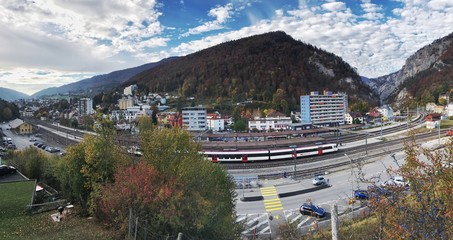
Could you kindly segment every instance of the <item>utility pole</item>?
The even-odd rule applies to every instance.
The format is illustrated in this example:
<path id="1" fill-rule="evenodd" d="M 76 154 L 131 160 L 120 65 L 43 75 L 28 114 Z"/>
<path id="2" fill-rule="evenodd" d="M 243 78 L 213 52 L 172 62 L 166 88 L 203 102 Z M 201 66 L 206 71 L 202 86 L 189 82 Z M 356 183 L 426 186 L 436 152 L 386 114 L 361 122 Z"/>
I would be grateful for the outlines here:
<path id="1" fill-rule="evenodd" d="M 364 134 L 366 135 L 365 143 L 366 147 L 366 155 L 368 155 L 367 148 L 367 141 L 368 133 Z"/>
<path id="2" fill-rule="evenodd" d="M 296 147 L 298 146 L 292 145 L 294 146 L 290 146 L 293 147 L 293 154 L 294 168 L 294 172 L 293 179 L 296 180 L 296 171 L 297 173 L 296 169 L 297 165 L 296 167 L 296 160 L 297 154 Z"/>
<path id="3" fill-rule="evenodd" d="M 331 208 L 332 209 L 331 213 L 331 217 L 332 235 L 332 240 L 338 240 L 338 210 L 337 205 L 336 203 L 332 203 Z"/>
<path id="4" fill-rule="evenodd" d="M 441 145 L 440 138 L 440 130 L 441 120 L 440 118 L 438 125 L 438 141 L 439 147 Z"/>
<path id="5" fill-rule="evenodd" d="M 381 126 L 380 133 L 380 137 L 382 141 L 382 136 L 383 124 L 383 120 L 381 115 L 380 122 Z"/>
<path id="6" fill-rule="evenodd" d="M 352 197 L 351 195 L 351 200 L 353 200 L 354 196 L 354 186 L 353 188 L 354 182 L 354 177 L 353 166 L 353 162 L 351 158 L 346 154 L 343 154 L 350 160 L 351 170 L 351 193 Z M 351 208 L 352 216 L 352 220 L 354 220 L 354 201 L 351 201 Z"/>

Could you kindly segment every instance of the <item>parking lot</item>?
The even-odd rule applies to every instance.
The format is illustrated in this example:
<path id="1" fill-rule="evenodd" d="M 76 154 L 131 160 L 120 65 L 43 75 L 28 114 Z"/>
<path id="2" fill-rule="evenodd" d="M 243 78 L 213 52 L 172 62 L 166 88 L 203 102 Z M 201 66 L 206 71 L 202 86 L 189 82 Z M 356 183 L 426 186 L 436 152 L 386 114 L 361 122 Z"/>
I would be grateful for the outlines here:
<path id="1" fill-rule="evenodd" d="M 10 129 L 8 123 L 2 123 L 0 126 L 1 129 L 0 134 L 2 136 L 0 144 L 1 150 L 0 148 L 0 152 L 3 148 L 5 151 L 9 149 L 16 149 L 21 150 L 27 147 L 32 146 L 37 147 L 38 144 L 41 144 L 39 148 L 44 152 L 48 154 L 58 154 L 64 152 L 64 146 L 55 141 L 50 134 L 42 133 L 38 130 L 33 134 L 17 134 L 14 130 Z M 3 141 L 4 137 L 11 140 L 9 141 Z"/>

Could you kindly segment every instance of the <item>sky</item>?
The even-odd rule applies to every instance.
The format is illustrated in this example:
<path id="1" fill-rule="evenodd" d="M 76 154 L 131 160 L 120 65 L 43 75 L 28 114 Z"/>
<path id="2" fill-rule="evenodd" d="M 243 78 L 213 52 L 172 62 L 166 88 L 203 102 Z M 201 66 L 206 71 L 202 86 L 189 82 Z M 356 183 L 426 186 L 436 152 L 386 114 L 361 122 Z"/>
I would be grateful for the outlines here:
<path id="1" fill-rule="evenodd" d="M 94 76 L 153 62 L 173 56 L 183 56 L 228 41 L 272 31 L 283 31 L 297 40 L 314 45 L 339 56 L 357 70 L 360 75 L 372 78 L 385 75 L 400 70 L 408 57 L 424 46 L 453 32 L 453 0 L 447 0 L 222 0 L 43 0 L 0 0 L 0 86 L 28 94 L 32 94 L 46 88 L 60 86 Z"/>

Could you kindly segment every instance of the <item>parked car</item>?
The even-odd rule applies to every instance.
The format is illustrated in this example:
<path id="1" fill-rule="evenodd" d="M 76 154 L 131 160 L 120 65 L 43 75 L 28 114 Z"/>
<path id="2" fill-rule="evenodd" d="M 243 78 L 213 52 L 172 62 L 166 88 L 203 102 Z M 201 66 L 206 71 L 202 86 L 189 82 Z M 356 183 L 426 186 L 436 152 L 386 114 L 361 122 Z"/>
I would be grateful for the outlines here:
<path id="1" fill-rule="evenodd" d="M 393 177 L 381 184 L 382 187 L 405 187 L 409 186 L 409 185 L 408 181 L 401 176 L 396 176 L 394 177 Z"/>
<path id="2" fill-rule="evenodd" d="M 398 186 L 405 187 L 409 186 L 409 182 L 401 176 L 395 176 L 393 179 L 394 183 L 398 185 Z"/>
<path id="3" fill-rule="evenodd" d="M 325 211 L 323 208 L 319 207 L 314 204 L 310 202 L 305 202 L 307 203 L 303 203 L 299 210 L 302 215 L 308 215 L 317 217 L 321 218 L 325 216 Z"/>
<path id="4" fill-rule="evenodd" d="M 16 168 L 12 166 L 4 165 L 0 165 L 0 176 L 11 174 L 16 172 Z"/>
<path id="5" fill-rule="evenodd" d="M 60 149 L 55 147 L 54 147 L 49 151 L 52 153 L 60 152 Z"/>
<path id="6" fill-rule="evenodd" d="M 393 193 L 389 190 L 385 188 L 373 185 L 371 186 L 369 186 L 368 189 L 369 196 L 371 199 L 371 197 L 388 196 L 392 194 Z"/>
<path id="7" fill-rule="evenodd" d="M 367 190 L 355 190 L 354 193 L 354 197 L 355 199 L 364 200 L 369 198 L 369 195 Z"/>
<path id="8" fill-rule="evenodd" d="M 313 185 L 320 185 L 327 184 L 327 180 L 322 176 L 316 176 L 312 181 Z"/>

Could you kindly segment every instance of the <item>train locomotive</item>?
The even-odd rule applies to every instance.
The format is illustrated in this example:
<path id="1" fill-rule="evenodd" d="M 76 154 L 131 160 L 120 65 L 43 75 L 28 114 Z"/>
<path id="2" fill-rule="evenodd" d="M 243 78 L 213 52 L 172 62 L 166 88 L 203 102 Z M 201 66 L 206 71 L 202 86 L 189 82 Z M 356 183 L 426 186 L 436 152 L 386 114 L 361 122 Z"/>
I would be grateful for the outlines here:
<path id="1" fill-rule="evenodd" d="M 338 151 L 338 144 L 334 143 L 326 143 L 328 144 L 323 144 L 311 146 L 307 146 L 292 148 L 269 149 L 255 150 L 224 150 L 222 151 L 206 150 L 202 152 L 206 159 L 211 161 L 215 163 L 219 162 L 222 163 L 235 163 L 240 162 L 244 163 L 251 162 L 276 161 L 285 160 L 289 160 L 302 157 L 315 156 Z"/>

